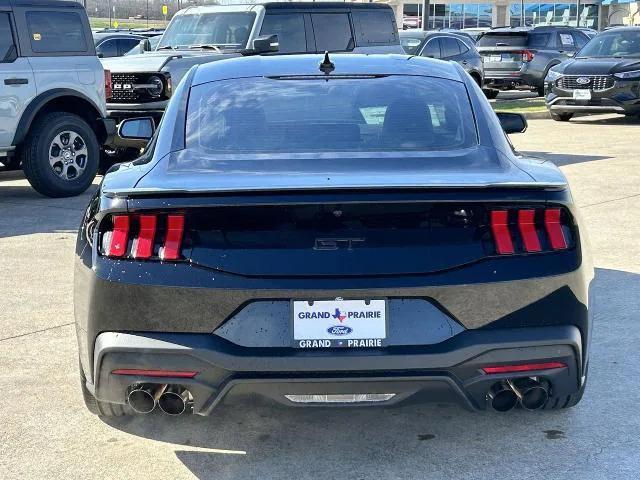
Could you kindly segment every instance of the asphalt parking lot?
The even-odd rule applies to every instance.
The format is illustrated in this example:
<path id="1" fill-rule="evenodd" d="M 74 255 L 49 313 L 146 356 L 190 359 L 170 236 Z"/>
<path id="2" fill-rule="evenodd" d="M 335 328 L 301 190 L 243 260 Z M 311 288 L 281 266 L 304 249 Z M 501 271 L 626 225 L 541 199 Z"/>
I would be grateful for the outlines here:
<path id="1" fill-rule="evenodd" d="M 442 405 L 360 409 L 291 409 L 270 406 L 222 407 L 211 417 L 168 417 L 160 414 L 105 420 L 90 415 L 83 406 L 78 381 L 77 350 L 73 324 L 72 279 L 75 231 L 90 193 L 71 199 L 47 199 L 36 194 L 19 172 L 0 173 L 0 447 L 0 478 L 111 478 L 318 479 L 542 479 L 637 479 L 640 466 L 640 413 L 637 389 L 640 376 L 640 355 L 637 350 L 640 315 L 640 176 L 639 145 L 640 121 L 610 116 L 582 117 L 567 124 L 533 119 L 526 134 L 511 137 L 518 149 L 555 161 L 566 172 L 589 230 L 596 271 L 597 304 L 588 389 L 581 404 L 568 411 L 549 412 L 471 413 L 454 406 Z"/>

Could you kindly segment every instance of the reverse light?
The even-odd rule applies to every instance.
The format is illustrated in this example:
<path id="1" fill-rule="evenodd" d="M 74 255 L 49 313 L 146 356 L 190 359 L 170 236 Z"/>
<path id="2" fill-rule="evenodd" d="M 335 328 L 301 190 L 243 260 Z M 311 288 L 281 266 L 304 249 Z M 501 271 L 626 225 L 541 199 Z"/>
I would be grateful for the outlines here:
<path id="1" fill-rule="evenodd" d="M 116 369 L 111 372 L 112 374 L 117 375 L 142 376 L 153 377 L 161 377 L 184 378 L 193 378 L 199 373 L 194 371 L 178 371 L 154 369 Z"/>
<path id="2" fill-rule="evenodd" d="M 113 229 L 108 244 L 107 255 L 113 257 L 121 257 L 127 252 L 129 230 L 130 224 L 129 217 L 125 215 L 117 215 L 113 217 Z"/>
<path id="3" fill-rule="evenodd" d="M 568 366 L 561 362 L 543 362 L 541 363 L 534 363 L 513 365 L 491 366 L 482 368 L 482 371 L 486 374 L 494 374 L 513 373 L 533 371 L 564 368 Z"/>

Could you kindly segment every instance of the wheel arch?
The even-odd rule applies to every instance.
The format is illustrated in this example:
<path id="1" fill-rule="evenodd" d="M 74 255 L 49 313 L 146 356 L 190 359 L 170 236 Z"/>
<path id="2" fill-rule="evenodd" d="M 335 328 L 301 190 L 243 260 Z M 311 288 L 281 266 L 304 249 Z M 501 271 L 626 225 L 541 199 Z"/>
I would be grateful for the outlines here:
<path id="1" fill-rule="evenodd" d="M 24 140 L 31 128 L 34 122 L 39 116 L 49 112 L 58 111 L 66 112 L 78 115 L 86 121 L 96 134 L 98 138 L 99 143 L 103 143 L 106 139 L 108 134 L 105 129 L 103 123 L 98 121 L 101 116 L 100 110 L 93 101 L 84 95 L 76 91 L 69 89 L 61 88 L 47 91 L 39 95 L 28 105 L 19 122 L 13 142 L 13 145 L 20 145 Z"/>

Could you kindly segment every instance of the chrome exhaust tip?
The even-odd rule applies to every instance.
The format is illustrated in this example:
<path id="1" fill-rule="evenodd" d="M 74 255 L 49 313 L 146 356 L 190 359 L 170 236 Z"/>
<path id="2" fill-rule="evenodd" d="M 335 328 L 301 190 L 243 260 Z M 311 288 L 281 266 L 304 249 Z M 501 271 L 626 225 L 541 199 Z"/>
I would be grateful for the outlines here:
<path id="1" fill-rule="evenodd" d="M 520 402 L 523 408 L 527 410 L 537 410 L 543 407 L 547 403 L 549 396 L 549 390 L 547 384 L 532 378 L 523 378 L 515 381 L 513 385 L 514 389 L 518 392 L 520 398 Z"/>
<path id="2" fill-rule="evenodd" d="M 156 403 L 154 396 L 154 386 L 143 386 L 134 387 L 129 393 L 127 399 L 128 403 L 135 412 L 142 414 L 150 413 L 154 410 Z"/>
<path id="3" fill-rule="evenodd" d="M 507 381 L 501 381 L 492 386 L 487 395 L 488 402 L 492 409 L 498 412 L 506 412 L 512 410 L 517 404 L 519 399 L 516 392 Z"/>
<path id="4" fill-rule="evenodd" d="M 190 399 L 190 395 L 188 391 L 182 387 L 175 386 L 167 388 L 159 397 L 158 402 L 159 408 L 165 413 L 169 415 L 179 415 L 185 412 Z"/>

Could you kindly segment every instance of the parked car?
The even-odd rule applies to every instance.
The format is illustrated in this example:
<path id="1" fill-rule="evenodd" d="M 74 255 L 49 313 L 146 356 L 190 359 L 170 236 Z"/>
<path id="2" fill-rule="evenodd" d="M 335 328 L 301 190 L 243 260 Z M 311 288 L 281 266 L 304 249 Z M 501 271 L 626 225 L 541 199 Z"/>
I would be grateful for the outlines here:
<path id="1" fill-rule="evenodd" d="M 109 58 L 123 56 L 147 37 L 143 36 L 126 33 L 94 33 L 93 35 L 96 51 L 99 58 Z"/>
<path id="2" fill-rule="evenodd" d="M 450 32 L 432 31 L 411 30 L 400 32 L 400 42 L 407 54 L 458 62 L 480 87 L 482 87 L 484 74 L 482 58 L 476 49 L 474 43 L 469 37 Z"/>
<path id="3" fill-rule="evenodd" d="M 598 31 L 594 29 L 586 27 L 578 27 L 579 30 L 589 37 L 589 39 L 593 38 L 594 37 L 598 34 Z"/>
<path id="4" fill-rule="evenodd" d="M 76 195 L 86 190 L 95 177 L 99 163 L 100 145 L 115 133 L 115 121 L 106 118 L 105 89 L 105 73 L 96 53 L 86 12 L 77 2 L 17 0 L 0 4 L 0 79 L 0 161 L 10 168 L 22 167 L 29 182 L 39 193 L 53 197 Z"/>
<path id="5" fill-rule="evenodd" d="M 151 50 L 155 50 L 161 39 L 161 36 L 148 37 L 148 46 L 138 44 L 125 53 L 124 56 L 143 54 L 145 53 L 145 48 Z"/>
<path id="6" fill-rule="evenodd" d="M 260 44 L 262 51 L 282 54 L 331 51 L 362 53 L 403 53 L 398 38 L 398 31 L 393 11 L 388 5 L 369 3 L 291 2 L 245 5 L 189 7 L 177 13 L 172 19 L 155 50 L 142 55 L 133 55 L 115 59 L 105 59 L 102 64 L 111 71 L 114 86 L 112 95 L 108 100 L 109 116 L 119 123 L 124 119 L 143 115 L 152 117 L 159 122 L 171 93 L 171 84 L 177 85 L 185 73 L 194 65 L 240 56 Z M 116 156 L 122 159 L 137 153 L 137 150 L 119 151 Z M 278 37 L 270 40 L 272 34 Z"/>
<path id="7" fill-rule="evenodd" d="M 640 115 L 640 27 L 622 27 L 605 31 L 598 35 L 579 51 L 575 58 L 566 61 L 552 68 L 546 76 L 547 93 L 545 101 L 553 119 L 560 121 L 569 121 L 575 113 L 617 113 L 627 115 Z"/>
<path id="8" fill-rule="evenodd" d="M 591 331 L 590 286 L 594 275 L 583 228 L 564 175 L 553 163 L 516 156 L 505 134 L 525 131 L 526 119 L 514 113 L 496 115 L 476 84 L 458 64 L 413 56 L 340 54 L 236 58 L 194 67 L 182 80 L 143 158 L 113 167 L 90 202 L 78 233 L 74 298 L 83 394 L 89 411 L 104 416 L 151 411 L 157 406 L 166 413 L 210 414 L 221 401 L 233 403 L 243 396 L 263 396 L 286 405 L 392 405 L 404 402 L 457 402 L 469 409 L 509 410 L 519 403 L 526 409 L 562 409 L 578 404 L 585 389 Z M 122 122 L 119 133 L 132 141 L 150 139 L 153 125 L 147 117 Z"/>
<path id="9" fill-rule="evenodd" d="M 471 27 L 467 28 L 464 28 L 460 30 L 461 32 L 466 34 L 470 36 L 474 41 L 475 42 L 484 34 L 491 30 L 491 28 L 487 27 Z"/>
<path id="10" fill-rule="evenodd" d="M 539 96 L 544 96 L 544 79 L 549 69 L 570 57 L 589 41 L 589 37 L 579 29 L 568 27 L 559 27 L 544 26 L 532 28 L 496 28 L 482 35 L 477 43 L 478 50 L 484 59 L 486 93 L 489 98 L 495 98 L 500 90 L 525 89 L 537 92 Z"/>
<path id="11" fill-rule="evenodd" d="M 419 16 L 404 16 L 402 26 L 403 30 L 412 29 L 417 29 L 421 27 L 421 17 Z"/>

